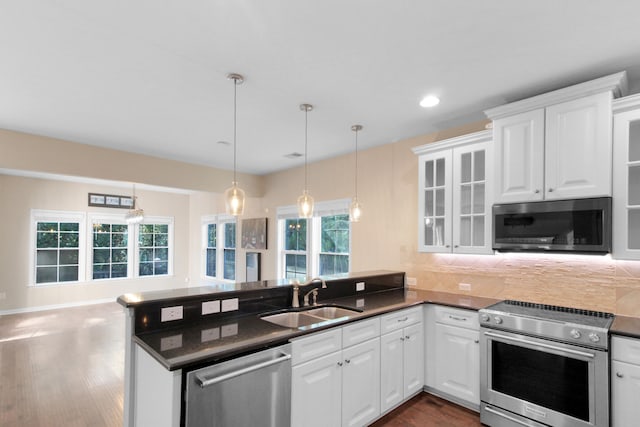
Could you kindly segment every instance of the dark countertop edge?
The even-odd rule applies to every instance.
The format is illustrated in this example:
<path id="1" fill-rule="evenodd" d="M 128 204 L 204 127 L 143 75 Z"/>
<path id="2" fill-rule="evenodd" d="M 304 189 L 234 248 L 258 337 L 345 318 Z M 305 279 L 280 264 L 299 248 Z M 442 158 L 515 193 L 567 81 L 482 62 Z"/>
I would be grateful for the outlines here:
<path id="1" fill-rule="evenodd" d="M 462 295 L 437 291 L 405 288 L 405 295 L 416 300 L 407 302 L 392 304 L 382 307 L 371 309 L 342 321 L 328 324 L 306 330 L 294 329 L 283 329 L 281 336 L 253 340 L 250 344 L 234 345 L 215 349 L 215 351 L 208 351 L 170 359 L 163 357 L 148 345 L 141 337 L 134 335 L 133 340 L 143 348 L 150 355 L 169 371 L 174 371 L 209 362 L 213 363 L 252 351 L 284 344 L 294 338 L 342 326 L 376 316 L 425 304 L 435 304 L 477 311 L 502 300 L 492 298 Z M 344 298 L 340 298 L 333 300 L 320 302 L 324 304 L 347 305 L 340 301 Z"/>
<path id="2" fill-rule="evenodd" d="M 194 298 L 198 298 L 208 295 L 217 295 L 227 293 L 247 292 L 259 290 L 290 287 L 295 283 L 291 280 L 287 279 L 280 279 L 278 280 L 266 280 L 254 282 L 228 283 L 219 283 L 203 284 L 202 286 L 171 289 L 121 295 L 117 297 L 116 302 L 125 308 L 136 307 L 144 304 L 158 302 L 163 300 L 170 299 L 177 302 Z M 375 270 L 371 271 L 356 272 L 321 276 L 326 282 L 341 280 L 356 279 L 361 277 L 384 276 L 396 274 L 405 274 L 405 272 L 389 270 Z"/>
<path id="3" fill-rule="evenodd" d="M 634 338 L 640 338 L 640 318 L 628 316 L 616 315 L 609 331 L 611 335 L 617 335 L 629 337 Z"/>

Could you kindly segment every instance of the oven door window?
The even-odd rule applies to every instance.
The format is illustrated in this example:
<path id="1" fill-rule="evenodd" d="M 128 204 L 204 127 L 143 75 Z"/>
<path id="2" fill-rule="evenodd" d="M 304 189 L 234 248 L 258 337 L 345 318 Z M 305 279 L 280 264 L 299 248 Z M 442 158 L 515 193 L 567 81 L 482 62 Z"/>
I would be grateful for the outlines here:
<path id="1" fill-rule="evenodd" d="M 518 346 L 496 341 L 491 341 L 491 388 L 495 391 L 518 398 L 549 409 L 572 416 L 585 421 L 589 421 L 589 369 L 588 362 L 550 353 Z"/>

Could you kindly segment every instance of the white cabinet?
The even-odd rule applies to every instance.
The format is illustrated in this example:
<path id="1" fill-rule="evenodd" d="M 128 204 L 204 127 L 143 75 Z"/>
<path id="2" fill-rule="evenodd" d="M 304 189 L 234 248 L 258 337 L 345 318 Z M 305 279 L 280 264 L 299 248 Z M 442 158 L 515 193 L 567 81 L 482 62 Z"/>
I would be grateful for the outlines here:
<path id="1" fill-rule="evenodd" d="M 612 167 L 612 98 L 623 93 L 626 87 L 626 73 L 619 73 L 614 75 L 566 88 L 485 111 L 486 115 L 493 120 L 493 137 L 495 149 L 494 203 L 505 203 L 610 196 L 612 189 L 611 171 Z"/>
<path id="2" fill-rule="evenodd" d="M 613 192 L 613 257 L 619 259 L 640 259 L 640 94 L 618 100 L 614 103 Z"/>
<path id="3" fill-rule="evenodd" d="M 484 131 L 414 148 L 413 152 L 419 155 L 419 192 L 418 197 L 419 215 L 419 237 L 418 250 L 424 252 L 491 253 L 490 225 L 490 213 L 492 200 L 489 186 L 492 156 L 490 151 L 491 131 Z"/>
<path id="4" fill-rule="evenodd" d="M 612 427 L 623 427 L 636 425 L 640 417 L 640 340 L 615 336 L 612 337 L 611 388 L 611 415 Z"/>
<path id="5" fill-rule="evenodd" d="M 380 318 L 373 318 L 335 329 L 292 340 L 292 426 L 364 426 L 376 419 L 380 414 Z M 336 347 L 337 342 L 342 343 Z"/>
<path id="6" fill-rule="evenodd" d="M 426 357 L 425 364 L 427 389 L 432 392 L 478 411 L 480 401 L 479 392 L 479 325 L 476 311 L 433 305 L 429 305 L 426 309 Z"/>
<path id="7" fill-rule="evenodd" d="M 393 313 L 382 317 L 382 325 L 383 334 L 380 339 L 381 353 L 381 409 L 383 413 L 393 408 L 424 388 L 423 370 L 424 364 L 424 337 L 422 317 L 422 307 L 418 307 Z"/>

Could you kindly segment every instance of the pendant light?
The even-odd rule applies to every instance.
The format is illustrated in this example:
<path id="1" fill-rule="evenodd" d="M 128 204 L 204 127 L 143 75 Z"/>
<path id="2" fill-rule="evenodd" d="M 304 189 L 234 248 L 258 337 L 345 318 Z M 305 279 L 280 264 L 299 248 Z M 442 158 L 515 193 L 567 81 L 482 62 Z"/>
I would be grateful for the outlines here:
<path id="1" fill-rule="evenodd" d="M 234 81 L 234 104 L 233 127 L 233 138 L 234 160 L 234 171 L 232 186 L 225 191 L 225 203 L 226 213 L 230 215 L 237 216 L 242 215 L 244 211 L 245 197 L 244 191 L 238 187 L 236 175 L 237 171 L 236 165 L 237 153 L 237 146 L 236 142 L 237 130 L 237 86 L 243 83 L 244 79 L 243 76 L 235 73 L 227 74 L 228 79 Z"/>
<path id="2" fill-rule="evenodd" d="M 132 209 L 129 210 L 125 216 L 125 221 L 130 224 L 141 223 L 144 219 L 144 210 L 141 208 L 137 208 L 137 198 L 135 190 L 135 182 L 133 185 L 133 202 Z"/>
<path id="3" fill-rule="evenodd" d="M 297 200 L 298 216 L 301 218 L 309 218 L 313 216 L 314 202 L 313 198 L 308 194 L 307 179 L 308 174 L 307 169 L 308 124 L 308 112 L 313 110 L 313 106 L 310 104 L 301 104 L 299 109 L 305 112 L 305 164 L 304 168 L 305 178 L 305 183 L 303 193 Z"/>
<path id="4" fill-rule="evenodd" d="M 358 200 L 358 138 L 358 132 L 363 129 L 363 125 L 356 124 L 351 127 L 351 129 L 355 134 L 355 194 L 351 202 L 349 210 L 349 218 L 351 222 L 357 222 L 360 220 L 362 212 L 362 207 Z"/>

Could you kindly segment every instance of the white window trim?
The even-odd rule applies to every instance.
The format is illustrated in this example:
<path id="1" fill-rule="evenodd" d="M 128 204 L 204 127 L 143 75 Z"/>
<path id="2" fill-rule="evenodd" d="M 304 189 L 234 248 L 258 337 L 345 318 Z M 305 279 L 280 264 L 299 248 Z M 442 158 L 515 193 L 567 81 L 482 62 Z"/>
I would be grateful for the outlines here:
<path id="1" fill-rule="evenodd" d="M 238 233 L 239 229 L 236 217 L 229 215 L 219 215 L 218 220 L 217 233 L 218 231 L 217 241 L 218 245 L 217 256 L 218 256 L 217 263 L 217 270 L 218 280 L 228 283 L 236 282 L 238 275 L 237 267 L 238 265 Z M 232 223 L 235 224 L 235 239 L 236 245 L 234 249 L 234 275 L 235 279 L 226 279 L 224 276 L 224 264 L 225 236 L 226 231 L 224 225 L 228 223 Z"/>
<path id="2" fill-rule="evenodd" d="M 238 274 L 238 233 L 239 229 L 236 217 L 224 214 L 217 215 L 207 215 L 201 217 L 201 253 L 200 257 L 201 261 L 200 276 L 203 281 L 219 283 L 234 283 L 236 280 L 225 279 L 224 276 L 224 224 L 228 223 L 232 223 L 236 224 L 235 270 L 235 275 L 237 280 Z M 210 224 L 216 224 L 216 277 L 206 275 L 206 260 L 207 238 L 207 226 Z"/>
<path id="3" fill-rule="evenodd" d="M 143 222 L 133 226 L 134 232 L 130 234 L 130 238 L 134 238 L 134 256 L 133 267 L 134 269 L 132 278 L 147 279 L 169 277 L 174 276 L 174 217 L 145 216 Z M 157 275 L 153 275 L 139 276 L 139 244 L 138 240 L 139 236 L 139 226 L 147 224 L 164 224 L 168 225 L 168 259 L 167 274 Z"/>
<path id="4" fill-rule="evenodd" d="M 324 201 L 315 203 L 313 217 L 308 219 L 307 228 L 307 276 L 312 277 L 317 276 L 319 271 L 319 263 L 321 239 L 320 235 L 321 221 L 321 217 L 335 215 L 348 215 L 349 211 L 350 199 L 336 199 L 338 200 Z M 294 252 L 284 250 L 284 224 L 286 219 L 298 219 L 297 205 L 289 205 L 287 206 L 277 207 L 276 216 L 278 227 L 277 247 L 278 253 L 277 270 L 279 279 L 284 278 L 286 274 L 285 267 L 285 254 Z M 352 235 L 350 226 L 349 235 L 349 271 L 351 271 L 351 261 Z M 299 250 L 294 253 L 301 253 Z"/>
<path id="5" fill-rule="evenodd" d="M 32 209 L 30 216 L 30 233 L 29 256 L 30 262 L 28 287 L 35 287 L 66 286 L 86 281 L 86 233 L 85 228 L 86 220 L 86 216 L 85 212 L 69 211 L 44 210 Z M 43 283 L 39 284 L 35 283 L 36 279 L 36 246 L 37 222 L 79 222 L 78 263 L 78 281 L 57 282 Z"/>

